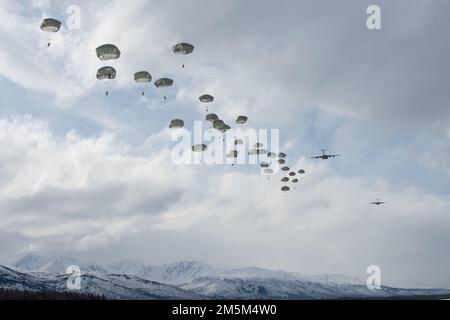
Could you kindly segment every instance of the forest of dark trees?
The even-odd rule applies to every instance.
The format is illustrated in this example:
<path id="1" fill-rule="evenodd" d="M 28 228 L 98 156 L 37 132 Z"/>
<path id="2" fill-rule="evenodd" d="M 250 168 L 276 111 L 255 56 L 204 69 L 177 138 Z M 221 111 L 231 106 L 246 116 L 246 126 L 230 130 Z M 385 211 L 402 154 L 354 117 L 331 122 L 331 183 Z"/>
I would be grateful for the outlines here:
<path id="1" fill-rule="evenodd" d="M 68 292 L 46 291 L 42 292 L 34 291 L 23 290 L 11 289 L 0 288 L 0 300 L 106 300 L 103 296 L 92 294 L 88 294 L 76 292 Z"/>

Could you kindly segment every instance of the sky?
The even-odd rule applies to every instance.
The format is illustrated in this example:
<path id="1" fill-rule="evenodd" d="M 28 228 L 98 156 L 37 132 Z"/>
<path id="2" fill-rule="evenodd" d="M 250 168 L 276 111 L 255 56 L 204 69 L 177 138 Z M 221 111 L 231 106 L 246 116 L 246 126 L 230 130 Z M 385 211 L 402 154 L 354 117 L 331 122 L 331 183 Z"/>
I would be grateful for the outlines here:
<path id="1" fill-rule="evenodd" d="M 320 0 L 178 1 L 102 1 L 0 0 L 0 263 L 8 264 L 27 254 L 62 255 L 101 262 L 134 259 L 159 264 L 183 260 L 198 260 L 220 268 L 254 266 L 313 274 L 336 273 L 365 278 L 368 265 L 379 265 L 385 284 L 409 287 L 450 287 L 450 121 L 449 2 L 445 0 L 360 0 L 330 1 Z M 300 183 L 285 196 L 280 190 L 280 175 L 267 180 L 254 165 L 176 165 L 170 155 L 174 145 L 168 125 L 171 119 L 182 118 L 190 131 L 195 121 L 204 119 L 206 107 L 197 100 L 202 93 L 212 94 L 216 101 L 208 108 L 230 123 L 239 115 L 248 115 L 248 128 L 280 130 L 280 144 L 291 167 L 307 170 Z M 154 78 L 173 77 L 175 85 L 164 92 L 134 82 L 132 73 L 147 69 Z M 106 43 L 113 43 L 122 51 L 119 60 L 103 62 L 96 57 L 95 48 Z M 375 4 L 381 8 L 381 30 L 369 30 L 366 25 L 368 6 Z M 107 63 L 117 69 L 117 79 L 105 84 L 95 79 L 96 70 Z M 56 34 L 43 33 L 38 26 L 46 16 L 62 21 L 62 29 Z M 195 44 L 194 53 L 186 57 L 173 54 L 171 47 L 180 41 Z M 309 159 L 323 148 L 342 156 L 328 161 Z M 379 208 L 368 204 L 379 198 L 388 202 Z"/>

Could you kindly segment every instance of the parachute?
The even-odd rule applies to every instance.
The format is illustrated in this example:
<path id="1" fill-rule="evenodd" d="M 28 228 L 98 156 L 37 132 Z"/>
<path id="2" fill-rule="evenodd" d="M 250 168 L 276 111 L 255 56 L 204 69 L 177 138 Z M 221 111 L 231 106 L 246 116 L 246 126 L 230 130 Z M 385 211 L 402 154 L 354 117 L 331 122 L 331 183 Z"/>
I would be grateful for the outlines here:
<path id="1" fill-rule="evenodd" d="M 281 160 L 282 159 L 286 157 L 286 154 L 281 152 L 278 154 L 278 156 Z"/>
<path id="2" fill-rule="evenodd" d="M 205 103 L 212 103 L 214 101 L 214 97 L 213 96 L 208 94 L 205 94 L 199 97 L 200 102 Z M 206 108 L 206 111 L 208 111 L 208 108 Z"/>
<path id="3" fill-rule="evenodd" d="M 268 168 L 269 167 L 269 163 L 265 162 L 263 162 L 260 164 L 261 168 Z"/>
<path id="4" fill-rule="evenodd" d="M 120 51 L 115 45 L 111 44 L 105 44 L 96 48 L 96 53 L 98 58 L 103 61 L 108 60 L 112 60 L 117 59 L 120 57 L 121 53 Z"/>
<path id="5" fill-rule="evenodd" d="M 229 152 L 226 156 L 228 158 L 237 158 L 238 156 L 238 152 L 237 150 L 233 150 Z"/>
<path id="6" fill-rule="evenodd" d="M 149 72 L 145 71 L 139 71 L 141 72 L 137 72 L 134 74 L 134 78 L 135 82 L 140 83 L 147 83 L 151 82 L 152 78 L 152 77 Z M 144 96 L 144 91 L 142 91 L 142 96 Z"/>
<path id="7" fill-rule="evenodd" d="M 158 88 L 162 88 L 169 87 L 173 85 L 173 80 L 168 78 L 160 78 L 154 82 L 154 85 Z"/>
<path id="8" fill-rule="evenodd" d="M 155 84 L 156 88 L 160 88 L 161 90 L 172 86 L 173 84 L 173 80 L 169 78 L 160 78 L 154 82 L 154 86 Z M 164 96 L 164 100 L 168 99 L 167 98 L 165 94 Z"/>
<path id="9" fill-rule="evenodd" d="M 173 52 L 176 54 L 191 54 L 194 50 L 194 46 L 188 43 L 178 43 L 172 47 Z"/>
<path id="10" fill-rule="evenodd" d="M 152 77 L 149 72 L 145 71 L 139 71 L 141 72 L 136 72 L 134 75 L 134 81 L 140 83 L 151 82 L 152 78 Z"/>
<path id="11" fill-rule="evenodd" d="M 213 122 L 217 120 L 219 120 L 217 115 L 213 113 L 209 114 L 207 114 L 205 118 L 206 121 Z"/>
<path id="12" fill-rule="evenodd" d="M 264 171 L 265 174 L 269 174 L 269 175 L 274 173 L 273 169 L 269 168 L 266 168 Z"/>
<path id="13" fill-rule="evenodd" d="M 284 186 L 280 189 L 284 192 L 286 192 L 290 190 L 291 189 L 287 186 Z"/>
<path id="14" fill-rule="evenodd" d="M 289 178 L 288 177 L 284 177 L 280 180 L 283 182 L 288 182 L 289 180 Z"/>
<path id="15" fill-rule="evenodd" d="M 116 77 L 116 71 L 113 67 L 107 66 L 106 66 L 99 69 L 98 68 L 97 75 L 96 75 L 98 80 L 113 79 Z"/>
<path id="16" fill-rule="evenodd" d="M 184 126 L 184 121 L 180 119 L 175 119 L 170 122 L 169 128 L 174 129 L 183 128 Z"/>
<path id="17" fill-rule="evenodd" d="M 214 101 L 214 97 L 213 96 L 208 94 L 205 94 L 201 96 L 200 95 L 199 100 L 203 103 L 210 103 Z"/>
<path id="18" fill-rule="evenodd" d="M 215 120 L 213 123 L 213 127 L 218 130 L 224 130 L 226 125 L 225 124 L 223 120 Z"/>
<path id="19" fill-rule="evenodd" d="M 286 162 L 286 160 L 282 159 L 278 159 L 278 163 L 281 164 L 285 164 Z"/>
<path id="20" fill-rule="evenodd" d="M 305 170 L 303 169 L 301 169 L 297 172 L 300 174 L 305 174 Z"/>
<path id="21" fill-rule="evenodd" d="M 254 149 L 256 148 L 252 149 L 248 152 L 249 155 L 253 155 L 266 154 L 267 152 L 267 150 L 263 149 Z"/>
<path id="22" fill-rule="evenodd" d="M 288 171 L 291 169 L 288 167 L 284 167 L 280 170 L 284 171 Z"/>
<path id="23" fill-rule="evenodd" d="M 61 22 L 55 19 L 51 18 L 47 18 L 43 20 L 40 26 L 40 29 L 45 32 L 55 33 L 58 32 L 61 26 Z M 50 47 L 51 41 L 50 43 L 51 38 L 49 35 L 48 40 L 47 48 L 48 47 Z"/>
<path id="24" fill-rule="evenodd" d="M 294 179 L 293 178 L 292 183 L 298 183 L 298 179 Z"/>
<path id="25" fill-rule="evenodd" d="M 197 145 L 193 145 L 192 148 L 193 152 L 202 152 L 207 150 L 207 145 L 203 144 L 195 144 Z"/>
<path id="26" fill-rule="evenodd" d="M 297 174 L 295 172 L 291 172 L 290 171 L 289 176 L 294 176 Z"/>
<path id="27" fill-rule="evenodd" d="M 243 116 L 238 116 L 237 121 L 236 119 L 236 124 L 245 124 L 247 122 L 248 118 L 249 117 Z"/>
<path id="28" fill-rule="evenodd" d="M 43 20 L 40 27 L 41 30 L 47 32 L 58 32 L 61 26 L 61 22 L 55 19 L 51 18 L 47 18 Z"/>

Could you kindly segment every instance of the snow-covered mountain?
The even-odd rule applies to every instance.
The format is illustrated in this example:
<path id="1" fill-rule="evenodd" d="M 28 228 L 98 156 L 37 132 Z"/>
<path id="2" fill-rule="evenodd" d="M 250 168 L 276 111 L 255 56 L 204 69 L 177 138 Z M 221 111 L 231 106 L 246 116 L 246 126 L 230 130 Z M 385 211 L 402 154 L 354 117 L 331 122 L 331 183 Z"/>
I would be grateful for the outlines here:
<path id="1" fill-rule="evenodd" d="M 25 257 L 16 262 L 11 268 L 0 267 L 0 287 L 11 287 L 32 290 L 66 290 L 66 268 L 71 265 L 79 265 L 82 272 L 82 291 L 86 293 L 96 293 L 112 299 L 203 299 L 207 298 L 228 299 L 316 299 L 361 298 L 437 295 L 450 294 L 450 290 L 442 289 L 404 289 L 384 287 L 380 290 L 369 290 L 363 281 L 342 275 L 332 274 L 309 276 L 297 273 L 251 267 L 229 270 L 218 270 L 199 262 L 185 261 L 157 266 L 149 265 L 143 262 L 129 260 L 103 266 L 93 263 L 84 263 L 68 257 L 47 258 L 34 255 Z"/>
<path id="2" fill-rule="evenodd" d="M 81 275 L 81 292 L 101 295 L 108 299 L 137 299 L 141 300 L 160 299 L 169 299 L 173 300 L 180 299 L 205 299 L 204 296 L 184 290 L 175 286 L 160 283 L 151 281 L 134 276 L 113 274 L 102 274 L 104 275 L 86 273 Z M 36 291 L 67 291 L 67 281 L 69 276 L 64 274 L 54 274 L 43 272 L 34 272 L 28 273 L 0 266 L 0 288 L 14 289 Z"/>
<path id="3" fill-rule="evenodd" d="M 107 266 L 107 270 L 113 273 L 134 275 L 146 279 L 163 283 L 178 285 L 191 281 L 199 277 L 213 275 L 217 273 L 217 271 L 208 265 L 198 262 L 192 261 L 184 261 L 156 266 L 152 266 L 141 263 L 137 263 L 134 261 L 128 261 L 124 262 L 121 262 Z"/>
<path id="4" fill-rule="evenodd" d="M 128 260 L 102 266 L 91 262 L 87 263 L 73 259 L 69 257 L 62 257 L 48 258 L 35 255 L 31 255 L 19 259 L 12 267 L 16 269 L 30 272 L 35 274 L 40 273 L 65 274 L 66 268 L 71 265 L 76 265 L 80 267 L 83 273 L 87 273 L 99 275 L 108 274 L 133 275 L 148 280 L 168 284 L 172 284 L 176 285 L 185 283 L 202 276 L 216 275 L 218 271 L 207 265 L 199 262 L 191 261 L 184 261 L 156 266 L 146 264 L 140 261 Z"/>

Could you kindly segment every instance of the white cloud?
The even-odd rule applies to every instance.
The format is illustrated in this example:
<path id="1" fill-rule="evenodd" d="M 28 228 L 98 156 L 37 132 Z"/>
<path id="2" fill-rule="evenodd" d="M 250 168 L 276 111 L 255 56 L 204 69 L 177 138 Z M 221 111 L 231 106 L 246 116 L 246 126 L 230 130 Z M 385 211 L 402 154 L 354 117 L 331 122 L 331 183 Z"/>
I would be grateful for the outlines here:
<path id="1" fill-rule="evenodd" d="M 121 142 L 110 133 L 84 139 L 71 132 L 63 138 L 54 137 L 44 122 L 27 117 L 0 120 L 1 234 L 11 234 L 21 239 L 22 246 L 19 252 L 37 248 L 44 251 L 64 250 L 65 254 L 81 251 L 87 252 L 119 246 L 123 239 L 146 241 L 152 233 L 160 235 L 160 243 L 141 254 L 153 260 L 161 254 L 171 259 L 180 259 L 188 248 L 197 247 L 190 256 L 213 264 L 232 265 L 257 265 L 295 270 L 311 273 L 329 271 L 357 274 L 370 263 L 378 263 L 385 269 L 387 280 L 405 285 L 418 284 L 438 284 L 438 278 L 448 279 L 448 259 L 442 259 L 450 225 L 450 202 L 411 187 L 397 193 L 384 180 L 374 181 L 363 177 L 347 178 L 333 174 L 326 162 L 314 162 L 303 158 L 292 168 L 305 168 L 307 173 L 286 197 L 280 190 L 280 176 L 268 178 L 257 175 L 258 169 L 251 172 L 235 167 L 220 170 L 206 166 L 175 166 L 170 162 L 170 151 L 158 143 L 166 134 L 148 140 L 144 148 L 135 148 Z M 372 207 L 367 203 L 380 196 L 389 202 L 385 207 Z M 174 234 L 191 239 L 185 246 L 173 245 Z M 129 257 L 127 250 L 114 250 L 114 259 Z M 441 270 L 436 274 L 419 275 L 422 269 Z M 216 250 L 227 250 L 231 245 L 234 249 L 223 256 L 216 255 Z M 407 282 L 413 275 L 418 281 Z M 401 269 L 407 262 L 409 267 L 406 271 Z"/>

